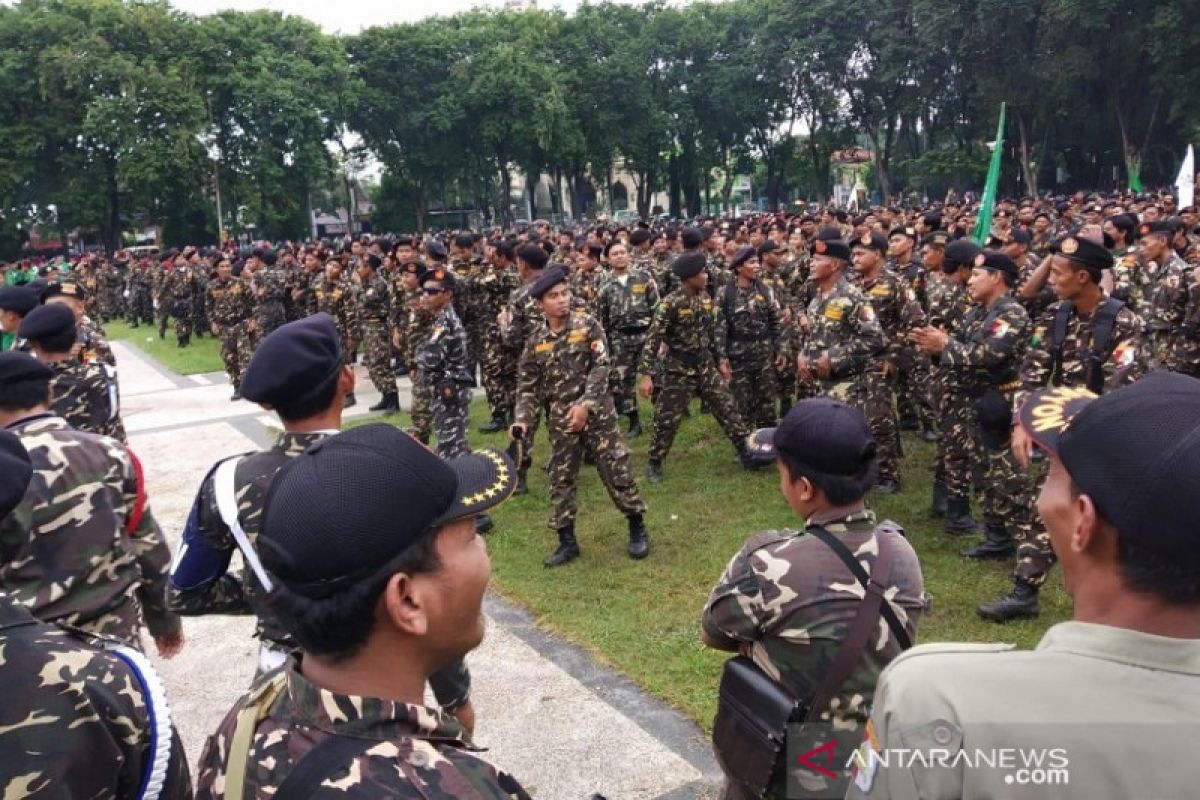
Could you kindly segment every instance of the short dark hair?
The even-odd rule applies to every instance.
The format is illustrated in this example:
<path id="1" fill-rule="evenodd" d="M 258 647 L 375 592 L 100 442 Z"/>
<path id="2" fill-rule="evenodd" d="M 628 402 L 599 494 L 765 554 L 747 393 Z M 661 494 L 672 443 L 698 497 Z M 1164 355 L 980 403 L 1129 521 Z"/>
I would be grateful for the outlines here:
<path id="1" fill-rule="evenodd" d="M 299 400 L 275 406 L 275 410 L 284 422 L 293 422 L 311 417 L 328 409 L 335 399 L 341 371 L 340 366 L 324 383 Z"/>
<path id="2" fill-rule="evenodd" d="M 550 254 L 538 245 L 528 244 L 521 247 L 516 253 L 517 258 L 525 262 L 532 268 L 536 270 L 543 269 L 550 260 Z"/>
<path id="3" fill-rule="evenodd" d="M 0 383 L 0 410 L 11 413 L 36 407 L 49 402 L 49 379 L 43 380 L 23 380 Z"/>
<path id="4" fill-rule="evenodd" d="M 31 338 L 30 341 L 46 352 L 53 353 L 65 353 L 70 351 L 76 342 L 78 338 L 76 329 L 73 327 L 65 332 L 50 336 L 46 336 L 35 338 Z"/>
<path id="5" fill-rule="evenodd" d="M 787 470 L 789 478 L 793 483 L 804 477 L 824 494 L 829 503 L 836 506 L 847 505 L 862 499 L 876 483 L 878 476 L 878 462 L 876 458 L 871 458 L 859 473 L 849 476 L 832 474 L 816 470 L 785 452 L 780 451 L 778 456 Z"/>
<path id="6" fill-rule="evenodd" d="M 415 575 L 435 572 L 442 567 L 436 551 L 436 540 L 441 529 L 437 529 L 409 546 L 401 555 L 386 564 L 369 577 L 353 583 L 344 591 L 325 598 L 314 599 L 292 591 L 277 580 L 275 590 L 268 597 L 268 606 L 278 621 L 297 641 L 304 651 L 336 661 L 348 659 L 358 653 L 366 642 L 374 625 L 376 605 L 389 580 L 396 573 Z"/>

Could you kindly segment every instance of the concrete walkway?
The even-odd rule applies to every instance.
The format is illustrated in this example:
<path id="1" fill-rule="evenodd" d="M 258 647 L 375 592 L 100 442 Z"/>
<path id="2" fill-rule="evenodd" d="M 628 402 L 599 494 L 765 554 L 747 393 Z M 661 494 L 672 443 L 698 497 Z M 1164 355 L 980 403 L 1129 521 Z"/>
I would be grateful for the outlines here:
<path id="1" fill-rule="evenodd" d="M 698 727 L 612 670 L 598 664 L 580 648 L 535 627 L 528 613 L 491 595 L 485 604 L 489 632 L 482 646 L 469 656 L 477 718 L 476 741 L 489 749 L 489 758 L 516 776 L 533 796 L 547 800 L 584 800 L 598 793 L 609 800 L 685 800 L 715 797 L 721 779 L 706 738 Z M 134 449 L 145 465 L 151 507 L 174 550 L 199 482 L 210 465 L 223 456 L 260 448 L 270 442 L 267 426 L 279 423 L 250 402 L 230 402 L 230 388 L 223 374 L 181 376 L 170 373 L 127 342 L 113 342 L 118 359 L 124 421 Z M 171 661 L 158 661 L 192 765 L 196 763 L 205 739 L 251 680 L 257 648 L 249 617 L 185 618 L 185 650 Z M 359 367 L 358 404 L 347 416 L 363 416 L 378 397 Z M 401 403 L 408 408 L 408 384 L 402 381 Z"/>

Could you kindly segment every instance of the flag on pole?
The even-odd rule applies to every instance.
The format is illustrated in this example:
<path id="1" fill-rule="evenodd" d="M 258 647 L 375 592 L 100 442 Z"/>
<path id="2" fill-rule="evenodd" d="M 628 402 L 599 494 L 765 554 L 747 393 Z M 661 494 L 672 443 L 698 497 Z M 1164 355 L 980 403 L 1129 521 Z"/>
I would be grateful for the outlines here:
<path id="1" fill-rule="evenodd" d="M 991 228 L 995 200 L 998 187 L 1002 155 L 1006 112 L 1006 105 L 1002 101 L 997 132 L 983 195 L 973 235 L 975 242 L 981 246 L 985 243 Z"/>
<path id="2" fill-rule="evenodd" d="M 1186 154 L 1175 182 L 1177 193 L 1177 208 L 1181 209 L 1190 206 L 1194 205 L 1195 173 L 1195 162 L 1193 146 L 1189 143 Z"/>
<path id="3" fill-rule="evenodd" d="M 1131 191 L 1140 194 L 1144 192 L 1144 186 L 1140 177 L 1140 170 L 1135 167 L 1131 167 L 1129 171 L 1129 186 Z"/>

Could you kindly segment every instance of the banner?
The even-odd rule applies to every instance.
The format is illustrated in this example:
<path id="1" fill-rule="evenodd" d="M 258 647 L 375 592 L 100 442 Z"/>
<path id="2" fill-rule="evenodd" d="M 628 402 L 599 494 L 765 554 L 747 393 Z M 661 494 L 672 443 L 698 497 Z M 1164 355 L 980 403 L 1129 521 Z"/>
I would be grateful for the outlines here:
<path id="1" fill-rule="evenodd" d="M 994 207 L 998 186 L 1002 155 L 1006 113 L 1006 104 L 1002 102 L 997 132 L 981 204 L 979 210 L 973 237 L 976 243 L 983 246 L 986 241 L 991 228 Z"/>

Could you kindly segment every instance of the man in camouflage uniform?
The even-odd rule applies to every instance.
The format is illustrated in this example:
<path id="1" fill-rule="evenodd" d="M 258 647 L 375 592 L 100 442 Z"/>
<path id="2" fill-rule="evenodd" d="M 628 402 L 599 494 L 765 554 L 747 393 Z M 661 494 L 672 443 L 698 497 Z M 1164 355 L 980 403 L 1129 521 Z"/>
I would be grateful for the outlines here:
<path id="1" fill-rule="evenodd" d="M 1029 393 L 1051 386 L 1086 389 L 1098 394 L 1136 381 L 1144 373 L 1147 359 L 1141 340 L 1143 325 L 1141 319 L 1116 298 L 1107 298 L 1098 284 L 1105 270 L 1112 268 L 1112 256 L 1100 243 L 1070 235 L 1061 241 L 1051 260 L 1051 284 L 1059 298 L 1034 325 L 1034 330 L 1020 370 L 1020 387 L 1013 404 L 1018 411 Z M 1038 615 L 1038 592 L 1055 560 L 1044 526 L 1035 518 L 1030 525 L 1016 528 L 1017 559 L 1012 590 L 991 603 L 983 604 L 977 610 L 982 617 L 999 622 Z M 1012 448 L 1021 467 L 1028 467 L 1032 453 L 1031 439 L 1019 425 L 1013 427 Z"/>
<path id="2" fill-rule="evenodd" d="M 1200 378 L 1200 342 L 1194 325 L 1189 325 L 1188 303 L 1194 270 L 1172 248 L 1170 243 L 1175 227 L 1169 222 L 1143 223 L 1140 229 L 1142 255 L 1151 280 L 1146 299 L 1146 320 L 1149 344 L 1154 366 Z"/>
<path id="3" fill-rule="evenodd" d="M 511 294 L 505 307 L 497 317 L 502 341 L 514 360 L 519 361 L 529 337 L 543 318 L 540 303 L 529 294 L 530 285 L 538 279 L 549 262 L 549 257 L 544 249 L 537 245 L 529 244 L 522 246 L 516 253 L 518 276 L 522 284 Z M 526 416 L 524 457 L 518 466 L 516 495 L 527 493 L 527 472 L 532 462 L 531 451 L 541 417 L 540 409 Z"/>
<path id="4" fill-rule="evenodd" d="M 193 248 L 185 248 L 185 254 L 188 258 L 193 271 L 194 285 L 192 300 L 192 312 L 193 332 L 198 339 L 202 339 L 206 332 L 210 331 L 210 321 L 207 315 L 206 304 L 207 290 L 213 271 L 213 265 L 207 256 L 203 256 Z"/>
<path id="5" fill-rule="evenodd" d="M 497 242 L 489 248 L 473 289 L 477 299 L 477 308 L 482 328 L 483 349 L 480 354 L 480 369 L 483 386 L 491 413 L 491 420 L 479 428 L 480 432 L 493 433 L 505 430 L 510 420 L 515 403 L 516 359 L 505 348 L 497 318 L 518 286 L 519 280 L 513 264 L 514 251 L 508 242 Z"/>
<path id="6" fill-rule="evenodd" d="M 904 429 L 921 430 L 927 440 L 932 441 L 935 419 L 926 391 L 928 372 L 919 365 L 911 348 L 906 346 L 898 352 L 896 384 L 895 391 L 900 427 Z M 916 250 L 917 236 L 915 227 L 899 224 L 889 232 L 886 270 L 899 277 L 912 288 L 923 307 L 927 301 L 927 273 Z"/>
<path id="7" fill-rule="evenodd" d="M 96 276 L 98 296 L 97 305 L 97 319 L 103 324 L 120 318 L 123 301 L 122 294 L 125 283 L 123 269 L 105 259 L 101 262 Z"/>
<path id="8" fill-rule="evenodd" d="M 115 371 L 109 365 L 96 361 L 85 363 L 72 354 L 77 337 L 74 317 L 70 309 L 61 304 L 50 304 L 33 309 L 22 321 L 18 333 L 27 343 L 32 353 L 53 371 L 51 382 L 52 411 L 75 429 L 126 441 L 126 435 L 120 415 L 119 395 Z"/>
<path id="9" fill-rule="evenodd" d="M 389 334 L 389 319 L 393 301 L 388 283 L 379 272 L 383 260 L 375 253 L 368 253 L 359 263 L 357 269 L 359 288 L 355 295 L 357 305 L 355 313 L 360 325 L 364 350 L 364 361 L 369 378 L 381 396 L 379 401 L 368 410 L 388 413 L 400 411 L 399 397 L 394 374 L 391 367 L 391 338 Z"/>
<path id="10" fill-rule="evenodd" d="M 820 539 L 826 532 L 872 575 L 883 546 L 890 564 L 879 578 L 883 601 L 895 622 L 880 618 L 859 662 L 821 707 L 814 710 L 812 726 L 790 726 L 788 735 L 836 742 L 830 768 L 839 770 L 838 778 L 823 778 L 792 764 L 764 796 L 777 800 L 810 795 L 798 793 L 801 786 L 825 796 L 842 796 L 848 777 L 843 766 L 861 737 L 870 709 L 875 683 L 882 669 L 914 640 L 925 607 L 923 579 L 915 552 L 897 527 L 879 523 L 864 501 L 874 476 L 874 447 L 867 421 L 857 409 L 826 397 L 797 402 L 776 428 L 761 430 L 755 436 L 756 446 L 776 456 L 783 494 L 797 516 L 807 521 L 808 529 L 756 532 L 735 555 L 711 592 L 701 616 L 701 638 L 709 647 L 748 656 L 763 673 L 787 688 L 796 697 L 812 701 L 855 619 L 866 588 L 830 546 Z M 743 792 L 729 783 L 724 798 L 742 800 Z M 789 740 L 788 752 L 806 752 L 808 745 Z M 830 496 L 829 485 L 838 486 L 838 496 Z"/>
<path id="11" fill-rule="evenodd" d="M 602 481 L 616 507 L 627 517 L 629 532 L 628 555 L 636 560 L 648 556 L 650 545 L 643 518 L 646 508 L 635 483 L 629 450 L 618 433 L 615 404 L 609 392 L 610 361 L 605 334 L 598 320 L 583 312 L 573 311 L 567 275 L 559 265 L 553 265 L 528 287 L 529 294 L 539 303 L 543 316 L 527 338 L 519 369 L 518 399 L 512 435 L 524 441 L 529 424 L 545 407 L 551 446 L 551 512 L 548 526 L 558 534 L 559 547 L 544 562 L 547 567 L 563 565 L 581 555 L 575 535 L 576 497 L 580 465 L 585 447 L 592 454 Z"/>
<path id="12" fill-rule="evenodd" d="M 255 301 L 255 309 L 254 314 L 247 327 L 251 337 L 252 348 L 256 348 L 259 342 L 277 328 L 286 322 L 286 312 L 284 300 L 287 289 L 287 274 L 277 267 L 277 257 L 275 253 L 265 248 L 257 251 L 248 258 L 246 266 L 251 269 L 251 285 Z"/>
<path id="13" fill-rule="evenodd" d="M 505 501 L 513 489 L 513 464 L 492 450 L 446 463 L 391 425 L 368 425 L 334 436 L 293 460 L 274 485 L 258 545 L 275 584 L 272 605 L 304 651 L 238 701 L 206 744 L 198 766 L 197 799 L 269 796 L 304 769 L 318 746 L 327 759 L 305 785 L 288 784 L 302 796 L 386 797 L 401 800 L 529 799 L 517 781 L 478 757 L 469 730 L 442 710 L 423 706 L 425 685 L 435 671 L 466 656 L 484 637 L 482 602 L 490 572 L 487 552 L 475 534 L 473 516 Z M 414 610 L 415 614 L 381 614 L 386 598 Z M 323 519 L 332 512 L 339 521 L 338 537 L 328 537 Z M 323 745 L 348 748 L 332 759 Z M 383 672 L 363 668 L 366 663 L 389 663 Z M 326 488 L 344 481 L 344 490 L 327 495 Z"/>
<path id="14" fill-rule="evenodd" d="M 600 259 L 603 253 L 603 248 L 593 245 L 584 244 L 578 251 L 574 269 L 570 276 L 571 289 L 573 301 L 578 309 L 594 315 L 597 313 L 597 305 L 601 291 L 609 278 L 609 273 L 600 268 Z"/>
<path id="15" fill-rule="evenodd" d="M 345 362 L 341 339 L 329 315 L 319 314 L 280 327 L 263 341 L 248 365 L 243 378 L 243 394 L 246 399 L 269 407 L 279 415 L 283 430 L 269 449 L 240 457 L 233 469 L 232 491 L 236 501 L 236 519 L 252 549 L 260 532 L 265 496 L 277 473 L 291 460 L 341 427 L 344 394 L 353 388 L 354 374 Z M 279 665 L 296 646 L 264 605 L 263 588 L 250 565 L 237 574 L 228 571 L 232 556 L 240 548 L 218 504 L 216 474 L 217 464 L 209 471 L 200 488 L 183 535 L 184 553 L 172 568 L 166 596 L 168 608 L 183 615 L 231 614 L 256 614 L 257 622 L 255 636 L 261 640 L 258 675 Z"/>
<path id="16" fill-rule="evenodd" d="M 352 363 L 351 356 L 357 345 L 355 334 L 358 328 L 356 310 L 356 303 L 353 287 L 343 279 L 341 262 L 331 258 L 325 265 L 324 272 L 317 277 L 312 285 L 315 307 L 318 313 L 326 313 L 333 319 L 341 337 L 348 364 Z M 356 404 L 356 397 L 352 393 L 346 397 L 346 407 L 351 407 Z"/>
<path id="17" fill-rule="evenodd" d="M 216 268 L 216 278 L 208 284 L 205 294 L 206 302 L 206 316 L 210 321 L 212 334 L 221 340 L 220 355 L 233 389 L 232 400 L 241 399 L 240 390 L 241 379 L 251 355 L 249 336 L 246 330 L 246 324 L 253 311 L 253 301 L 248 284 L 232 276 L 232 265 L 227 258 L 222 258 Z"/>
<path id="18" fill-rule="evenodd" d="M 595 316 L 607 334 L 611 358 L 611 388 L 617 414 L 627 416 L 629 421 L 628 436 L 637 437 L 642 430 L 634 384 L 638 365 L 654 311 L 660 299 L 653 275 L 641 266 L 629 266 L 629 257 L 625 244 L 615 243 L 609 247 L 608 257 L 611 271 L 596 300 Z"/>
<path id="19" fill-rule="evenodd" d="M 468 370 L 466 330 L 454 309 L 454 299 L 460 285 L 454 273 L 445 267 L 437 267 L 427 271 L 422 277 L 422 307 L 432 318 L 428 333 L 415 344 L 414 360 L 417 367 L 413 382 L 430 398 L 434 432 L 437 438 L 437 451 L 444 459 L 456 458 L 469 452 L 466 429 L 470 403 L 472 378 Z"/>
<path id="20" fill-rule="evenodd" d="M 774 241 L 768 240 L 758 247 L 761 270 L 760 280 L 772 293 L 778 306 L 781 329 L 787 331 L 793 317 L 793 313 L 796 264 L 787 251 L 783 249 Z M 778 419 L 783 417 L 794 402 L 796 381 L 796 361 L 788 354 L 781 362 L 778 358 L 774 367 L 774 380 L 779 399 Z"/>
<path id="21" fill-rule="evenodd" d="M 126 289 L 128 296 L 126 308 L 126 314 L 127 320 L 132 328 L 138 328 L 140 324 L 153 325 L 154 319 L 153 298 L 154 294 L 153 279 L 153 273 L 147 261 L 143 260 L 130 267 L 127 278 Z"/>
<path id="22" fill-rule="evenodd" d="M 196 279 L 194 271 L 190 263 L 182 254 L 174 259 L 173 266 L 164 276 L 160 296 L 160 305 L 164 305 L 167 311 L 175 320 L 174 331 L 177 338 L 178 347 L 183 348 L 189 345 L 193 329 L 193 298 L 196 287 Z"/>
<path id="23" fill-rule="evenodd" d="M 779 303 L 771 290 L 762 282 L 757 248 L 745 244 L 737 250 L 730 266 L 735 278 L 718 292 L 715 303 L 717 322 L 715 327 L 716 335 L 724 339 L 732 373 L 730 387 L 738 412 L 749 425 L 770 426 L 776 421 L 776 369 L 791 360 L 786 353 L 787 338 L 784 333 Z"/>
<path id="24" fill-rule="evenodd" d="M 653 438 L 650 446 L 647 478 L 652 482 L 662 481 L 662 468 L 690 400 L 697 392 L 705 400 L 727 437 L 735 447 L 742 465 L 749 469 L 755 466 L 746 449 L 746 439 L 752 429 L 737 411 L 728 385 L 732 375 L 724 340 L 716 331 L 716 314 L 708 289 L 707 257 L 697 251 L 678 256 L 671 268 L 680 283 L 680 290 L 666 297 L 658 305 L 642 351 L 638 372 L 642 376 L 639 391 L 648 399 L 659 382 L 660 393 L 655 405 Z"/>
<path id="25" fill-rule="evenodd" d="M 151 267 L 151 279 L 152 301 L 158 333 L 160 340 L 164 339 L 170 315 L 169 305 L 163 292 L 169 272 L 173 269 L 174 250 L 161 253 Z"/>
<path id="26" fill-rule="evenodd" d="M 455 308 L 466 335 L 467 370 L 474 380 L 485 344 L 485 328 L 481 323 L 480 316 L 482 295 L 476 288 L 485 268 L 474 252 L 474 235 L 465 233 L 453 237 L 450 267 L 457 281 L 458 291 L 455 302 Z"/>
<path id="27" fill-rule="evenodd" d="M 30 454 L 35 476 L 22 502 L 0 525 L 0 588 L 20 601 L 40 620 L 70 624 L 89 632 L 113 637 L 138 650 L 143 620 L 162 655 L 171 656 L 183 646 L 180 619 L 163 606 L 170 552 L 146 502 L 144 483 L 131 451 L 111 438 L 75 431 L 49 410 L 50 369 L 26 353 L 0 353 L 0 425 L 15 433 Z"/>
<path id="28" fill-rule="evenodd" d="M 1030 337 L 1031 323 L 1023 305 L 1009 293 L 1019 280 L 1019 268 L 1011 258 L 999 251 L 984 251 L 976 256 L 968 288 L 975 303 L 960 326 L 949 332 L 930 327 L 914 330 L 912 336 L 922 353 L 935 357 L 946 382 L 948 392 L 963 400 L 966 432 L 954 434 L 980 442 L 986 473 L 984 488 L 985 543 L 962 552 L 968 558 L 1006 558 L 1014 552 L 1012 530 L 1025 530 L 1031 527 L 1034 504 L 1033 484 L 1011 452 L 1012 402 L 1019 385 L 1018 373 Z M 966 513 L 966 500 L 952 494 L 950 518 Z"/>
<path id="29" fill-rule="evenodd" d="M 39 621 L 13 597 L 0 591 L 0 693 L 6 699 L 0 706 L 0 796 L 42 797 L 57 794 L 66 797 L 137 797 L 145 776 L 158 770 L 162 776 L 160 799 L 179 800 L 192 796 L 183 748 L 173 728 L 164 698 L 155 696 L 141 681 L 155 674 L 149 660 L 126 647 L 115 653 L 120 643 Z M 0 522 L 21 502 L 32 476 L 30 456 L 14 433 L 0 430 Z"/>
<path id="30" fill-rule="evenodd" d="M 77 334 L 76 341 L 71 353 L 84 363 L 101 362 L 115 369 L 116 365 L 115 355 L 105 336 L 104 332 L 86 313 L 85 292 L 78 283 L 51 283 L 42 293 L 42 301 L 48 305 L 58 303 L 66 305 L 74 314 Z"/>

